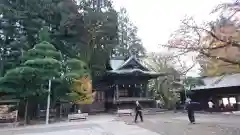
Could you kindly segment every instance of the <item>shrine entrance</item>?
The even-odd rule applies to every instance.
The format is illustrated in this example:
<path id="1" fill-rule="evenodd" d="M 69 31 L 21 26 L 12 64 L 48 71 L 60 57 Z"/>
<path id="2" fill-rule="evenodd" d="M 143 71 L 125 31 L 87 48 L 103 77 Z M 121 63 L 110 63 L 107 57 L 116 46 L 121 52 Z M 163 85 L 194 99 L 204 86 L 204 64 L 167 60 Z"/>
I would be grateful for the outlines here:
<path id="1" fill-rule="evenodd" d="M 147 86 L 150 79 L 152 79 L 156 78 L 160 76 L 164 76 L 167 74 L 153 72 L 148 69 L 142 65 L 138 59 L 134 56 L 131 56 L 130 58 L 117 67 L 115 66 L 111 66 L 116 68 L 108 71 L 104 78 L 104 81 L 108 82 L 109 86 L 109 89 L 105 90 L 105 108 L 106 110 L 125 109 L 129 109 L 134 107 L 136 101 L 139 101 L 143 107 L 148 108 L 155 107 L 155 101 L 153 97 L 152 93 L 147 90 Z"/>

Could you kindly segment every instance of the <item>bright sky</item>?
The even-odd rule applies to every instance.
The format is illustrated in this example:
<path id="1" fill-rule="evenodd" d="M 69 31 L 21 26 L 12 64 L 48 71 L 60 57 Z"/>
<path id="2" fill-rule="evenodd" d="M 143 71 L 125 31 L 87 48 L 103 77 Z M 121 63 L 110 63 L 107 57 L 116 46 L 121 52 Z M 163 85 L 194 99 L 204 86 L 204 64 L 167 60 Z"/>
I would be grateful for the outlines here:
<path id="1" fill-rule="evenodd" d="M 148 51 L 155 51 L 159 48 L 158 44 L 162 43 L 166 43 L 170 34 L 178 28 L 181 19 L 186 15 L 194 15 L 198 21 L 208 18 L 210 12 L 213 7 L 220 3 L 224 1 L 231 1 L 229 0 L 146 0 L 113 0 L 114 4 L 118 10 L 120 6 L 121 7 L 125 7 L 127 10 L 131 21 L 137 26 L 139 30 L 138 34 L 142 40 L 145 46 Z"/>
<path id="2" fill-rule="evenodd" d="M 116 9 L 119 9 L 121 7 L 125 7 L 128 12 L 130 20 L 139 28 L 138 34 L 140 38 L 141 38 L 146 49 L 150 52 L 162 51 L 158 44 L 163 44 L 167 42 L 169 37 L 172 32 L 178 28 L 181 19 L 183 19 L 185 15 L 192 16 L 192 14 L 199 23 L 206 19 L 208 20 L 210 18 L 209 14 L 213 7 L 217 6 L 216 5 L 225 1 L 232 1 L 230 0 L 146 0 L 113 0 Z"/>

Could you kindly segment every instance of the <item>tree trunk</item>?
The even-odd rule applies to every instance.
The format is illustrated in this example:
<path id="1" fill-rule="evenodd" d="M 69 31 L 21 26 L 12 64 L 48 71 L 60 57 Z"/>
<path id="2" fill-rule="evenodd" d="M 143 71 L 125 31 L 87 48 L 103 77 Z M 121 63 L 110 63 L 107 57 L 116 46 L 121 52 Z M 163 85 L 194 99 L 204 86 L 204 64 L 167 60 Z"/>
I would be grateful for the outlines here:
<path id="1" fill-rule="evenodd" d="M 24 124 L 25 126 L 28 122 L 28 97 L 26 100 L 25 106 L 24 119 Z"/>

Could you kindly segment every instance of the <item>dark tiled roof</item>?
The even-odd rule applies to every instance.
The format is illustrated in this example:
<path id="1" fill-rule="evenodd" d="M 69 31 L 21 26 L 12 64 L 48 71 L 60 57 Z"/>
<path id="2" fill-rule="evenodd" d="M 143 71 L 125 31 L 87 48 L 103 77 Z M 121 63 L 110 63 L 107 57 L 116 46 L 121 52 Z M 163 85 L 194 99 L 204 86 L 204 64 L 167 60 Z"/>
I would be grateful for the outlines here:
<path id="1" fill-rule="evenodd" d="M 125 61 L 117 59 L 113 60 L 110 60 L 110 63 L 113 70 L 108 71 L 108 75 L 134 75 L 132 74 L 139 76 L 150 76 L 154 77 L 163 76 L 166 74 L 160 73 L 159 73 L 151 71 L 142 64 L 136 57 L 137 56 L 132 56 Z"/>
<path id="2" fill-rule="evenodd" d="M 238 74 L 232 74 L 221 76 L 211 77 L 207 77 L 203 78 L 204 84 L 206 85 L 197 86 L 191 89 L 194 90 L 209 89 L 218 88 L 231 87 L 236 86 L 240 86 L 240 73 L 236 73 Z"/>

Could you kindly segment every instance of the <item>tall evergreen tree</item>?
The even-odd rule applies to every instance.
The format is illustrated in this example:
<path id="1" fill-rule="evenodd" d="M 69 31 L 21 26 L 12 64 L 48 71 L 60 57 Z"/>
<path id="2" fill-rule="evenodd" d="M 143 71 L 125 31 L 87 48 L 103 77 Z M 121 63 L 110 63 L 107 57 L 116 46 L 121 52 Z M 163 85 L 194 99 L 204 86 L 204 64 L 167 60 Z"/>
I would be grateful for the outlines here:
<path id="1" fill-rule="evenodd" d="M 45 93 L 46 93 L 46 85 L 49 79 L 53 79 L 53 77 L 60 77 L 61 61 L 62 57 L 60 52 L 58 52 L 54 46 L 49 43 L 45 41 L 40 42 L 42 43 L 37 44 L 31 49 L 23 53 L 22 62 L 21 66 L 8 70 L 7 72 L 1 80 L 0 83 L 0 92 L 3 92 L 15 98 L 20 99 L 25 102 L 25 122 L 27 121 L 29 100 L 30 101 L 31 101 L 38 96 L 40 96 Z M 45 27 L 40 33 L 41 40 L 49 40 L 48 36 L 45 34 L 47 34 L 47 30 Z"/>
<path id="2" fill-rule="evenodd" d="M 145 49 L 142 44 L 141 39 L 137 36 L 137 32 L 138 32 L 137 28 L 130 20 L 128 16 L 127 11 L 125 8 L 121 8 L 119 13 L 118 14 L 118 46 L 114 49 L 113 54 L 113 56 L 120 56 L 129 57 L 129 56 L 134 54 L 135 55 L 138 57 L 146 55 L 145 54 Z"/>
<path id="3" fill-rule="evenodd" d="M 57 13 L 56 15 L 54 4 L 56 5 L 56 1 L 47 0 L 39 1 L 24 1 L 2 0 L 0 3 L 0 12 L 1 16 L 0 23 L 0 42 L 1 40 L 0 47 L 2 52 L 1 55 L 1 65 L 5 65 L 0 68 L 2 75 L 9 69 L 15 66 L 19 66 L 19 60 L 25 50 L 27 50 L 34 46 L 37 41 L 38 37 L 38 33 L 40 29 L 44 26 L 56 26 L 49 23 L 56 19 Z M 13 61 L 14 58 L 17 61 Z"/>
<path id="4" fill-rule="evenodd" d="M 117 12 L 113 9 L 112 4 L 109 0 L 83 0 L 79 2 L 75 2 L 74 0 L 60 0 L 22 1 L 2 0 L 0 5 L 1 23 L 0 21 L 1 39 L 1 49 L 6 55 L 13 54 L 11 44 L 15 41 L 21 41 L 21 45 L 14 49 L 15 53 L 17 51 L 19 55 L 14 55 L 14 59 L 17 60 L 21 57 L 22 52 L 31 48 L 38 42 L 38 31 L 45 26 L 47 26 L 50 32 L 51 41 L 47 41 L 53 44 L 56 48 L 62 52 L 64 59 L 71 58 L 79 58 L 84 61 L 92 72 L 93 77 L 104 73 L 105 69 L 105 64 L 113 49 L 117 44 Z M 1 60 L 2 65 L 6 65 L 10 60 L 4 55 Z M 1 69 L 2 75 L 8 68 L 3 66 Z M 18 65 L 12 65 L 13 67 Z"/>

